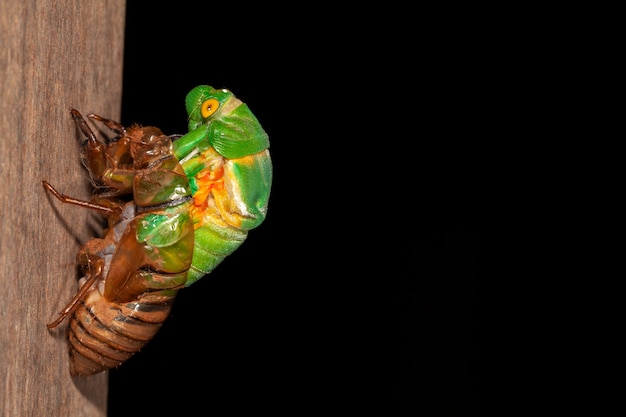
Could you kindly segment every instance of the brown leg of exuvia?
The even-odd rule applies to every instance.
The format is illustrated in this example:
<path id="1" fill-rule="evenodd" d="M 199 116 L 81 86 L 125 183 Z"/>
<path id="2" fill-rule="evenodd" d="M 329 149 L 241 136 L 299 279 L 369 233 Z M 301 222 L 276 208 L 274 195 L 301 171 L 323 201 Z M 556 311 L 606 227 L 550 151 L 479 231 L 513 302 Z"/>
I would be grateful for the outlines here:
<path id="1" fill-rule="evenodd" d="M 99 256 L 91 260 L 90 265 L 92 268 L 88 274 L 89 278 L 63 310 L 59 313 L 59 317 L 55 320 L 46 326 L 51 329 L 57 326 L 77 308 L 79 302 L 92 287 L 102 272 L 103 266 L 103 261 Z M 106 213 L 115 213 L 120 210 L 109 207 L 69 197 L 60 193 L 44 180 L 43 183 L 44 187 L 58 199 L 65 203 L 72 204 L 100 211 Z"/>
<path id="2" fill-rule="evenodd" d="M 77 308 L 80 300 L 82 300 L 86 293 L 92 288 L 98 277 L 98 274 L 92 274 L 88 279 L 62 311 L 59 313 L 59 317 L 55 320 L 47 325 L 48 328 L 51 329 L 57 326 Z"/>
<path id="3" fill-rule="evenodd" d="M 119 213 L 121 209 L 117 209 L 110 207 L 86 201 L 73 198 L 60 193 L 55 189 L 46 181 L 44 179 L 43 185 L 46 189 L 58 199 L 62 202 L 96 210 L 105 213 L 112 214 Z"/>
<path id="4" fill-rule="evenodd" d="M 105 118 L 101 116 L 91 113 L 92 114 L 88 114 L 88 117 L 94 120 L 100 121 L 102 123 L 108 128 L 115 133 L 119 135 L 123 134 L 125 132 L 125 128 L 118 122 L 110 119 Z"/>
<path id="5" fill-rule="evenodd" d="M 84 119 L 79 111 L 75 109 L 70 109 L 71 114 L 73 117 L 76 124 L 82 132 L 87 138 L 90 146 L 94 146 L 102 145 L 97 139 L 95 135 Z"/>

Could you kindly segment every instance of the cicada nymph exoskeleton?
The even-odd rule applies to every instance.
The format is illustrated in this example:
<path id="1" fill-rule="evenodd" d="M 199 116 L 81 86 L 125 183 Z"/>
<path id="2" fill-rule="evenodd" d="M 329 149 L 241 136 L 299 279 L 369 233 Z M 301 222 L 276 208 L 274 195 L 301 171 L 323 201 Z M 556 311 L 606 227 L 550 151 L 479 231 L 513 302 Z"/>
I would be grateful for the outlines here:
<path id="1" fill-rule="evenodd" d="M 44 187 L 61 201 L 95 210 L 107 217 L 108 225 L 103 237 L 90 239 L 77 253 L 77 263 L 83 267 L 85 275 L 80 281 L 80 289 L 56 320 L 47 325 L 51 328 L 57 327 L 66 317 L 71 316 L 68 332 L 70 356 L 70 371 L 72 375 L 89 375 L 119 366 L 152 339 L 170 312 L 177 291 L 185 286 L 193 255 L 194 231 L 191 217 L 192 193 L 185 173 L 177 158 L 173 156 L 171 138 L 163 134 L 158 128 L 135 126 L 125 128 L 116 122 L 94 115 L 88 117 L 102 122 L 119 136 L 108 144 L 99 141 L 78 111 L 71 110 L 74 120 L 87 139 L 82 150 L 83 161 L 89 172 L 95 187 L 102 189 L 89 201 L 83 201 L 61 194 L 44 180 Z"/>

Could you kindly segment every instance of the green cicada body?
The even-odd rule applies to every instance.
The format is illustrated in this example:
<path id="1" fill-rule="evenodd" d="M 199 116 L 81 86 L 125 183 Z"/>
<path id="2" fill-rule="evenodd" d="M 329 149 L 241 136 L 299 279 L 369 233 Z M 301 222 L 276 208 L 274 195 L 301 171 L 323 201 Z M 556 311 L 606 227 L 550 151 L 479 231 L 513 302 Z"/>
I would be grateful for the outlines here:
<path id="1" fill-rule="evenodd" d="M 114 121 L 90 114 L 90 118 L 103 123 L 118 136 L 107 143 L 99 142 L 78 111 L 72 110 L 75 122 L 87 138 L 82 150 L 83 162 L 97 191 L 89 202 L 62 195 L 44 180 L 44 187 L 61 201 L 100 211 L 107 219 L 108 226 L 103 237 L 90 239 L 78 252 L 77 261 L 85 270 L 79 291 L 48 328 L 54 328 L 71 315 L 68 333 L 71 362 L 69 371 L 74 375 L 89 375 L 119 366 L 151 340 L 168 316 L 177 291 L 192 284 L 212 270 L 243 243 L 249 230 L 261 224 L 265 218 L 272 177 L 268 137 L 247 107 L 227 90 L 215 90 L 207 86 L 198 86 L 188 94 L 186 103 L 189 116 L 189 134 L 166 136 L 157 128 L 136 125 L 126 128 Z"/>
<path id="2" fill-rule="evenodd" d="M 260 225 L 265 220 L 272 181 L 272 164 L 269 152 L 269 137 L 247 105 L 238 99 L 228 89 L 216 89 L 202 84 L 191 90 L 186 97 L 186 106 L 189 119 L 189 132 L 174 142 L 174 154 L 180 161 L 192 187 L 194 204 L 191 210 L 195 229 L 195 238 L 193 261 L 188 276 L 187 287 L 209 273 L 227 256 L 239 247 L 247 237 L 248 231 Z"/>

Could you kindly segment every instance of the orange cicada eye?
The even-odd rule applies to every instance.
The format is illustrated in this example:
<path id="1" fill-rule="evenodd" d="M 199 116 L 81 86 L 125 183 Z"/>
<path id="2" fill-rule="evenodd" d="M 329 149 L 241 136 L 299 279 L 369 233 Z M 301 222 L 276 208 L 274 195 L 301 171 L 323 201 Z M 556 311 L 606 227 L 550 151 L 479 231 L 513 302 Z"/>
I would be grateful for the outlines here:
<path id="1" fill-rule="evenodd" d="M 212 98 L 207 100 L 206 100 L 202 103 L 201 108 L 201 114 L 203 118 L 207 118 L 213 114 L 219 107 L 219 103 L 217 99 Z"/>

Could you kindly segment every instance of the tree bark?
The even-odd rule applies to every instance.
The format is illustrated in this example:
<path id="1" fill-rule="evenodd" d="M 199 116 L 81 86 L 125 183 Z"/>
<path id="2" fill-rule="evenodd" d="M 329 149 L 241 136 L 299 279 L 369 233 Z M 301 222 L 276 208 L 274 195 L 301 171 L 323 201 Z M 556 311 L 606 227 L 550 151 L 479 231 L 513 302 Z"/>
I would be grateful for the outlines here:
<path id="1" fill-rule="evenodd" d="M 90 377 L 70 377 L 66 334 L 67 320 L 59 327 L 48 331 L 46 324 L 55 319 L 77 290 L 76 252 L 82 244 L 97 233 L 101 225 L 98 215 L 80 207 L 61 203 L 47 194 L 41 180 L 47 180 L 61 192 L 82 199 L 89 199 L 90 186 L 87 173 L 80 161 L 80 134 L 69 113 L 69 108 L 75 108 L 85 115 L 90 111 L 119 121 L 121 105 L 125 10 L 125 0 L 66 1 L 56 2 L 41 0 L 1 0 L 0 5 L 0 81 L 2 96 L 0 105 L 0 416 L 105 416 L 107 412 L 108 374 L 103 373 Z"/>

